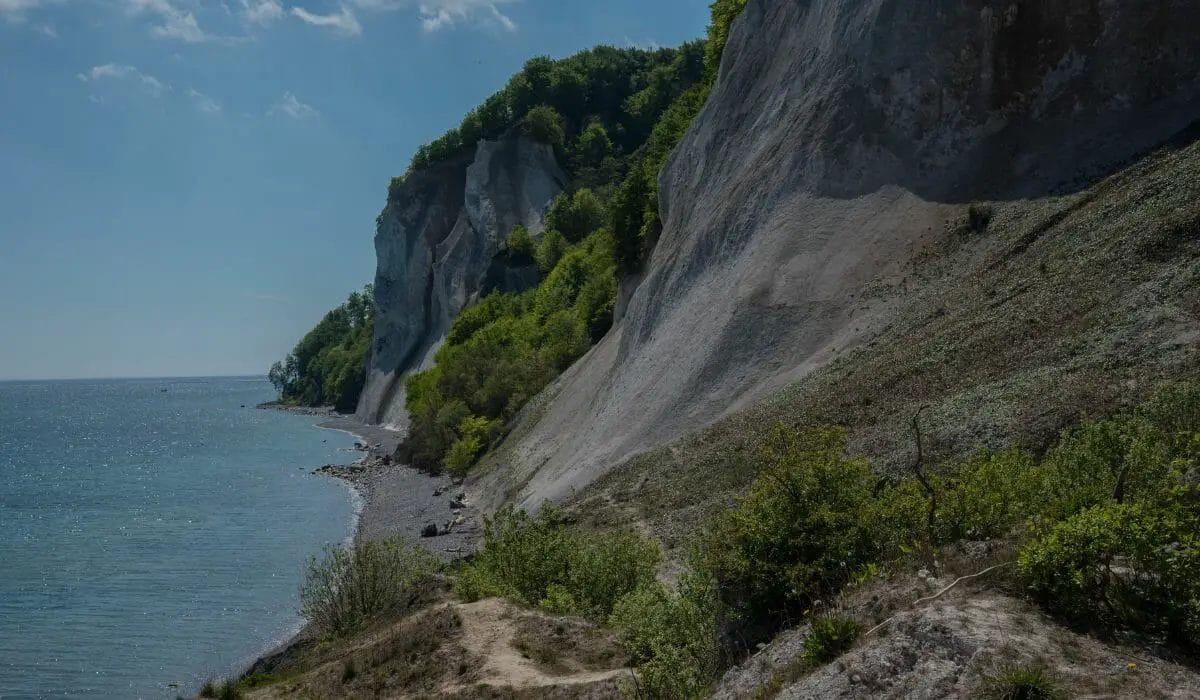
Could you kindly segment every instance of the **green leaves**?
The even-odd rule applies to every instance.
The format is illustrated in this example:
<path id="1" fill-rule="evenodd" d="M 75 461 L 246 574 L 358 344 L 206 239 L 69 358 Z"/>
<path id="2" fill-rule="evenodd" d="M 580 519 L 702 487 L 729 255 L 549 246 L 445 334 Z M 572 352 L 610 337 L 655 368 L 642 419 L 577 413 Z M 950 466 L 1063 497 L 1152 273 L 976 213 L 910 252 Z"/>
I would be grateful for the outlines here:
<path id="1" fill-rule="evenodd" d="M 285 360 L 274 364 L 267 376 L 279 392 L 281 400 L 309 406 L 330 405 L 343 412 L 354 411 L 365 380 L 366 358 L 373 338 L 374 324 L 373 288 L 369 285 L 361 292 L 352 292 L 346 303 L 332 310 L 300 340 Z"/>

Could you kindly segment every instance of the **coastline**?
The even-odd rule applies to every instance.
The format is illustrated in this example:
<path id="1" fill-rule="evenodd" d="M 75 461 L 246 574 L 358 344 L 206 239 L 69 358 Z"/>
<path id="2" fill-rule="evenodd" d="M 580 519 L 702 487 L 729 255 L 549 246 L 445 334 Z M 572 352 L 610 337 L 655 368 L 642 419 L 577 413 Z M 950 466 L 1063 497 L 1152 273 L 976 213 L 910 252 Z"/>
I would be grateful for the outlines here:
<path id="1" fill-rule="evenodd" d="M 392 461 L 392 456 L 403 437 L 402 433 L 363 423 L 354 418 L 323 408 L 287 407 L 272 402 L 256 406 L 262 410 L 276 410 L 320 419 L 313 427 L 348 433 L 356 437 L 361 457 L 345 464 L 329 464 L 312 471 L 312 475 L 334 477 L 348 485 L 357 501 L 351 540 L 355 543 L 397 537 L 425 548 L 448 564 L 462 558 L 472 550 L 480 530 L 477 510 L 469 503 L 455 503 L 462 492 L 460 484 L 445 476 L 434 476 Z M 268 649 L 234 678 L 271 672 L 295 654 L 319 641 L 310 626 L 302 621 L 300 629 L 280 643 Z M 439 535 L 427 537 L 421 534 L 430 525 L 436 526 Z"/>

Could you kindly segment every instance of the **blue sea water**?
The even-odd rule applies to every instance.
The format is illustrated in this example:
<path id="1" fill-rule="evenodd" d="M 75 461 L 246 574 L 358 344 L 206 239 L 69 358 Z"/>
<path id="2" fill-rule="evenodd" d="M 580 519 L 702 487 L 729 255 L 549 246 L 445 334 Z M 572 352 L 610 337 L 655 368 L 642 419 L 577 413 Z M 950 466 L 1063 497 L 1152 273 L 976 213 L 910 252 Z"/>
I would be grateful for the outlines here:
<path id="1" fill-rule="evenodd" d="M 341 482 L 309 473 L 325 463 L 350 461 L 351 435 L 315 428 L 312 418 L 253 408 L 273 396 L 269 383 L 257 378 L 0 382 L 0 698 L 80 697 L 157 698 L 193 693 L 206 678 L 227 675 L 299 628 L 298 591 L 307 557 L 350 536 L 355 512 L 351 494 Z"/>

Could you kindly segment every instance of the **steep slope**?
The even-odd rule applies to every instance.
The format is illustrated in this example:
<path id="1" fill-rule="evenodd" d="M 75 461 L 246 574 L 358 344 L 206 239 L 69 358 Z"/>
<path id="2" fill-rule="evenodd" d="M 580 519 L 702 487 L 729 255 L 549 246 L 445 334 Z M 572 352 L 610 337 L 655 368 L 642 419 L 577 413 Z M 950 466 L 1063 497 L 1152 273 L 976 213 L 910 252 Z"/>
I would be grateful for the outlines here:
<path id="1" fill-rule="evenodd" d="M 875 442 L 883 464 L 902 457 L 906 416 L 895 411 L 915 396 L 933 405 L 935 446 L 942 452 L 960 452 L 986 440 L 1010 441 L 1030 425 L 1050 432 L 1081 408 L 1112 403 L 1114 382 L 1177 370 L 1193 355 L 1198 329 L 1194 299 L 1195 194 L 1191 184 L 1162 181 L 1192 171 L 1193 161 L 1159 163 L 1129 175 L 1144 188 L 1096 180 L 1174 136 L 1200 115 L 1200 47 L 1189 30 L 1200 18 L 1195 3 L 1073 2 L 1056 5 L 983 1 L 930 3 L 751 0 L 733 28 L 714 94 L 660 176 L 663 231 L 644 275 L 613 331 L 550 390 L 494 461 L 504 464 L 479 487 L 497 500 L 510 497 L 528 506 L 565 499 L 632 455 L 700 428 L 793 384 L 780 417 L 811 416 L 873 428 L 858 439 Z M 1125 260 L 1143 235 L 1161 236 L 1181 250 Z M 1050 284 L 1028 274 L 1048 264 L 1067 274 L 1079 255 L 1091 267 Z M 851 382 L 857 362 L 881 375 Z M 959 413 L 970 402 L 988 401 L 987 410 Z M 680 484 L 697 484 L 703 473 L 680 474 Z M 995 202 L 969 216 L 967 203 Z M 1120 351 L 1098 352 L 1093 343 L 1116 345 Z"/>
<path id="2" fill-rule="evenodd" d="M 509 269 L 495 260 L 502 244 L 515 226 L 523 225 L 536 235 L 541 231 L 543 214 L 555 196 L 563 190 L 567 179 L 557 162 L 552 147 L 521 136 L 512 136 L 496 141 L 480 141 L 473 155 L 464 155 L 411 175 L 389 198 L 388 204 L 379 219 L 376 240 L 378 270 L 375 285 L 377 316 L 365 387 L 356 414 L 366 422 L 402 427 L 405 420 L 403 380 L 406 374 L 429 360 L 446 333 L 454 316 L 489 287 L 511 290 L 533 286 L 539 277 L 536 268 Z"/>

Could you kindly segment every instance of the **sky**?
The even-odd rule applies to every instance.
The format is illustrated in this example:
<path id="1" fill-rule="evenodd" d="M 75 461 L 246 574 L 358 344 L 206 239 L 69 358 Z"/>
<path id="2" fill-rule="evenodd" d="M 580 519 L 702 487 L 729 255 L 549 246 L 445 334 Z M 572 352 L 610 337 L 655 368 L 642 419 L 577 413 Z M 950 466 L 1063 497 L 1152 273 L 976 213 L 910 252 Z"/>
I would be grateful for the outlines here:
<path id="1" fill-rule="evenodd" d="M 385 200 L 388 179 L 404 170 L 414 149 L 457 124 L 464 113 L 501 87 L 533 55 L 560 57 L 600 43 L 622 46 L 674 46 L 703 34 L 709 0 L 4 0 L 0 0 L 0 379 L 247 375 L 262 373 L 328 310 L 374 277 L 374 221 Z"/>

